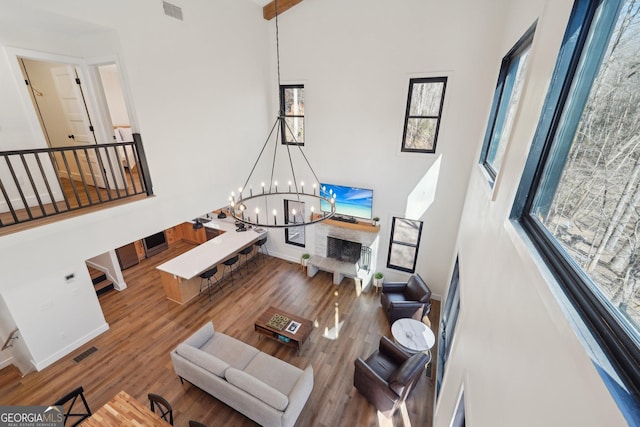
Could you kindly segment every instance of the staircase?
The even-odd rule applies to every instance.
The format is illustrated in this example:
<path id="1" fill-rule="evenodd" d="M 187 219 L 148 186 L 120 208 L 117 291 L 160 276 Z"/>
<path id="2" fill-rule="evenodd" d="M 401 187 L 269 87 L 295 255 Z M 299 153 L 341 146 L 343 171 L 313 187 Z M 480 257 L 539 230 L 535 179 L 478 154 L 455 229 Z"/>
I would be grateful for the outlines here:
<path id="1" fill-rule="evenodd" d="M 106 274 L 99 270 L 89 266 L 87 266 L 97 295 L 99 296 L 109 291 L 114 289 L 113 283 L 107 278 Z"/>

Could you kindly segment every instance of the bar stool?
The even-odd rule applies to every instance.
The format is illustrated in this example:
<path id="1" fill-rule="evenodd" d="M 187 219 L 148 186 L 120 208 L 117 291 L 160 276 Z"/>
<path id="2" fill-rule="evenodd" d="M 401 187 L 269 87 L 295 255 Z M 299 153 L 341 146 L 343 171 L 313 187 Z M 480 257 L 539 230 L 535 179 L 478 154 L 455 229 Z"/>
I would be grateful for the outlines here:
<path id="1" fill-rule="evenodd" d="M 232 287 L 234 283 L 233 266 L 235 264 L 239 261 L 239 255 L 236 255 L 232 257 L 223 262 L 224 266 L 223 271 L 223 279 L 224 277 L 224 273 L 227 267 L 229 267 L 230 273 L 231 275 Z M 241 276 L 243 275 L 240 272 Z"/>
<path id="2" fill-rule="evenodd" d="M 216 281 L 221 291 L 222 291 L 222 287 L 218 278 L 214 276 L 218 272 L 218 267 L 214 265 L 214 267 L 206 271 L 199 275 L 201 279 L 200 289 L 199 294 L 201 294 L 203 289 L 203 285 L 206 279 L 206 286 L 208 291 L 209 297 L 209 301 L 211 301 L 211 291 L 212 283 L 211 278 L 213 277 Z"/>
<path id="3" fill-rule="evenodd" d="M 267 241 L 267 237 L 264 237 L 256 242 L 255 245 L 258 249 L 258 253 L 261 253 L 263 257 L 266 251 L 267 256 L 268 254 L 268 250 L 265 245 Z"/>
<path id="4" fill-rule="evenodd" d="M 251 245 L 243 249 L 237 254 L 242 255 L 246 256 L 245 257 L 245 260 L 244 265 L 247 265 L 247 269 L 248 267 L 249 266 L 247 264 L 250 259 L 249 258 L 249 254 L 251 254 L 253 250 L 253 245 Z M 255 262 L 255 257 L 252 257 L 251 259 L 254 263 L 257 267 L 257 265 Z"/>

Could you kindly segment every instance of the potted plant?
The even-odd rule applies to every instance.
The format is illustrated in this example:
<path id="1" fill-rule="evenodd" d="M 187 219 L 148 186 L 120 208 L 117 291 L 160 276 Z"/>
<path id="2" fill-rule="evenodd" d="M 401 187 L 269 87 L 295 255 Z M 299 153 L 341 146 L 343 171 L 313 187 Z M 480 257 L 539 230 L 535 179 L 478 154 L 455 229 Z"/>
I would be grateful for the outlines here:
<path id="1" fill-rule="evenodd" d="M 376 226 L 380 220 L 380 218 L 376 216 L 377 217 L 373 217 L 373 226 Z"/>
<path id="2" fill-rule="evenodd" d="M 301 263 L 303 267 L 306 267 L 307 265 L 307 263 L 310 257 L 310 254 L 308 253 L 303 253 L 301 257 Z"/>
<path id="3" fill-rule="evenodd" d="M 379 272 L 376 272 L 374 275 L 374 286 L 377 288 L 381 288 L 383 283 L 384 278 L 383 273 Z"/>

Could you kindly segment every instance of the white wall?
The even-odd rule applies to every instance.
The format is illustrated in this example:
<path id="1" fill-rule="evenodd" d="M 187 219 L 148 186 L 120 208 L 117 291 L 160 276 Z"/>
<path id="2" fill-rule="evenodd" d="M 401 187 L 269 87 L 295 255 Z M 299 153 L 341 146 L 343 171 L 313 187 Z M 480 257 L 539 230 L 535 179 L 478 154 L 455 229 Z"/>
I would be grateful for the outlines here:
<path id="1" fill-rule="evenodd" d="M 34 366 L 41 369 L 106 329 L 106 324 L 85 265 L 85 260 L 224 204 L 229 189 L 234 187 L 242 172 L 231 166 L 245 162 L 244 153 L 256 151 L 267 125 L 264 77 L 267 44 L 264 35 L 267 25 L 262 17 L 260 7 L 251 2 L 221 0 L 191 2 L 184 7 L 184 23 L 164 16 L 161 1 L 122 1 L 105 2 L 60 1 L 56 3 L 33 1 L 27 6 L 5 1 L 0 2 L 0 46 L 35 50 L 83 58 L 118 57 L 136 110 L 136 129 L 142 135 L 154 185 L 155 197 L 46 226 L 0 237 L 0 257 L 5 260 L 0 271 L 0 292 L 11 312 L 11 319 L 20 329 Z M 12 73 L 14 57 L 2 56 L 0 64 L 0 92 L 3 96 L 0 120 L 0 150 L 42 145 L 34 126 L 19 91 L 23 89 Z M 38 25 L 32 21 L 40 16 L 46 19 Z M 69 284 L 64 277 L 74 274 L 74 280 Z"/>
<path id="2" fill-rule="evenodd" d="M 529 73 L 498 181 L 495 198 L 484 174 L 477 164 L 472 168 L 458 241 L 460 260 L 461 312 L 435 416 L 435 425 L 441 427 L 450 425 L 460 388 L 464 387 L 466 418 L 473 426 L 620 426 L 627 425 L 546 283 L 553 279 L 544 271 L 543 263 L 531 255 L 534 251 L 508 220 L 513 200 L 535 129 L 572 4 L 570 0 L 514 0 L 509 3 L 509 12 L 500 42 L 500 56 L 489 58 L 496 65 L 495 80 L 501 58 L 535 20 L 539 18 L 529 65 Z M 482 143 L 484 129 L 470 147 L 477 162 Z"/>
<path id="3" fill-rule="evenodd" d="M 353 0 L 347 3 L 337 0 L 303 2 L 281 15 L 279 22 L 281 70 L 283 84 L 301 83 L 305 84 L 305 151 L 320 180 L 329 183 L 374 189 L 373 215 L 382 218 L 377 266 L 389 280 L 406 278 L 406 274 L 385 268 L 392 216 L 405 217 L 409 195 L 433 166 L 437 169 L 434 201 L 420 218 L 425 222 L 417 269 L 432 287 L 435 294 L 441 295 L 450 275 L 460 214 L 473 157 L 470 153 L 484 125 L 484 112 L 490 102 L 496 65 L 484 59 L 494 52 L 502 13 L 495 1 L 461 2 L 404 1 L 391 4 L 379 1 Z M 409 81 L 410 77 L 449 76 L 442 121 L 436 154 L 400 153 Z M 298 260 L 303 250 L 284 243 L 284 232 L 270 233 L 270 251 Z M 272 52 L 275 46 L 273 21 L 270 25 Z M 307 252 L 316 243 L 308 238 Z M 271 58 L 271 67 L 275 68 L 275 52 Z"/>

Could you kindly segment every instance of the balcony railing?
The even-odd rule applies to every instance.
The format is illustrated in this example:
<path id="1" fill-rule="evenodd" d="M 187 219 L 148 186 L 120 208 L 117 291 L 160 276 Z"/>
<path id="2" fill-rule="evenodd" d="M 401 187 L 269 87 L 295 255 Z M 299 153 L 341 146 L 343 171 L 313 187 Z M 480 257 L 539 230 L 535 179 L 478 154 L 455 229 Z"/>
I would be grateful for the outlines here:
<path id="1" fill-rule="evenodd" d="M 143 195 L 153 195 L 151 181 L 140 135 L 133 133 L 134 141 L 130 142 L 22 150 L 5 151 L 0 153 L 0 229 L 69 212 L 90 208 Z"/>

